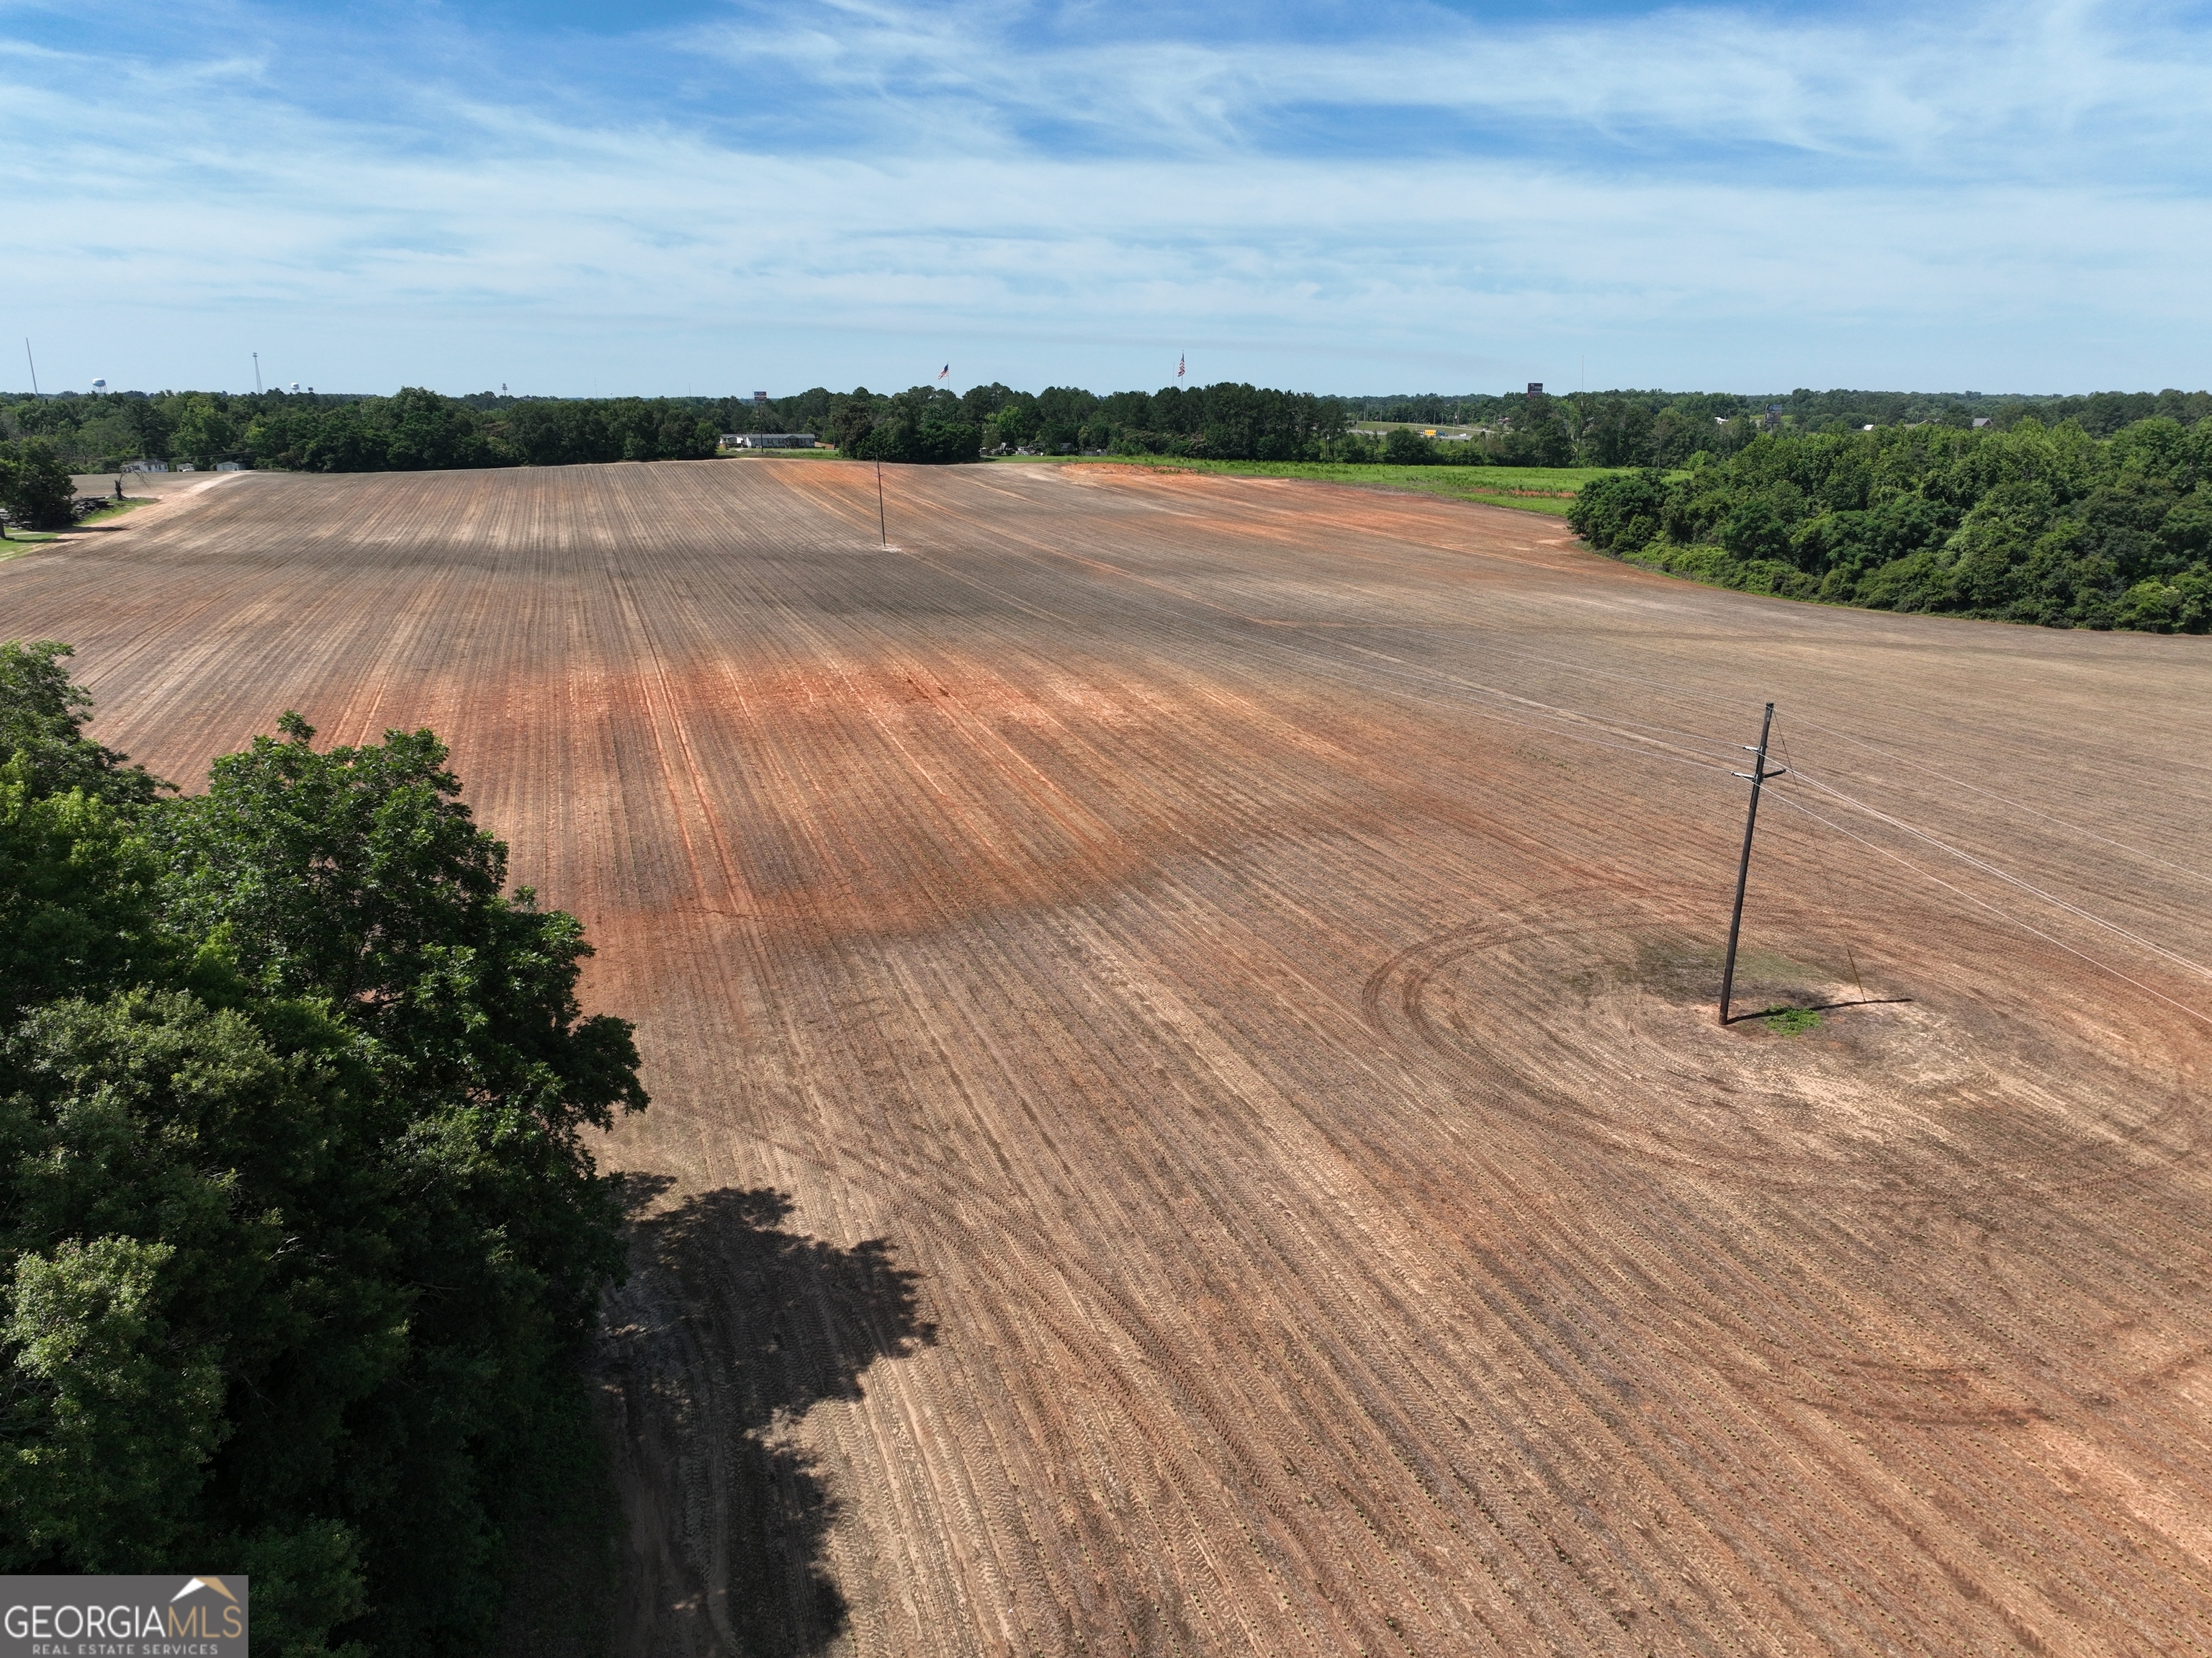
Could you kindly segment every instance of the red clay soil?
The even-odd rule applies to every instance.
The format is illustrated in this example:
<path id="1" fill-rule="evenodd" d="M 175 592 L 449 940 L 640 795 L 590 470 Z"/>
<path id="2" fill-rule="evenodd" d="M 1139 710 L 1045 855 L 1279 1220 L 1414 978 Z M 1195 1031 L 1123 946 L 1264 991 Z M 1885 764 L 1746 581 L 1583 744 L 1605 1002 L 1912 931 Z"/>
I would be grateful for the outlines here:
<path id="1" fill-rule="evenodd" d="M 2205 1161 L 2211 643 L 1822 610 L 1680 584 L 1579 552 L 1551 519 L 1290 482 L 1012 467 L 889 471 L 890 551 L 866 468 L 760 460 L 441 475 L 239 479 L 103 537 L 0 564 L 0 635 L 73 639 L 107 740 L 182 779 L 296 706 L 332 741 L 427 723 L 451 739 L 474 807 L 548 901 L 581 913 L 598 947 L 592 1001 L 638 1020 L 656 1103 L 605 1147 L 641 1177 L 635 1276 L 611 1302 L 604 1369 L 629 1512 L 624 1654 L 2183 1653 L 2212 1645 L 2212 1173 Z M 1733 778 L 1769 697 L 1792 776 L 1770 791 L 1748 908 L 1742 1008 L 1839 1002 L 1802 1034 L 1711 1013 L 1746 785 Z"/>

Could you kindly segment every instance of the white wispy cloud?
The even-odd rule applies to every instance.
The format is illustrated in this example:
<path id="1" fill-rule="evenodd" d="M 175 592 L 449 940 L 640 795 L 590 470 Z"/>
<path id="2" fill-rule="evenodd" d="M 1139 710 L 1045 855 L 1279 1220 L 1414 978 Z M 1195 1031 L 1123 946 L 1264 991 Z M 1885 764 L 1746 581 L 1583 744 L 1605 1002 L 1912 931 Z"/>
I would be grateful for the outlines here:
<path id="1" fill-rule="evenodd" d="M 1711 8 L 1608 21 L 1485 25 L 1432 7 L 1389 8 L 1326 35 L 1255 21 L 1209 33 L 1060 9 L 841 4 L 732 8 L 712 21 L 610 46 L 522 51 L 436 17 L 382 42 L 311 31 L 246 10 L 216 50 L 100 56 L 25 37 L 0 50 L 0 162 L 11 178 L 10 319 L 58 338 L 57 375 L 238 385 L 249 343 L 327 386 L 522 384 L 557 392 L 897 381 L 958 346 L 963 377 L 1154 384 L 1184 345 L 1200 371 L 1334 389 L 1570 380 L 1585 354 L 1600 384 L 2201 384 L 2212 356 L 2194 275 L 2212 224 L 2204 183 L 2206 36 L 2182 14 L 2076 5 L 1803 22 Z"/>
<path id="2" fill-rule="evenodd" d="M 798 11 L 765 4 L 686 33 L 686 42 L 749 74 L 777 64 L 799 84 L 866 101 L 860 115 L 949 140 L 975 134 L 1003 144 L 1008 119 L 1088 126 L 1107 149 L 1248 151 L 1280 147 L 1283 110 L 1397 111 L 1534 124 L 1555 147 L 1625 145 L 1624 155 L 1723 143 L 1925 166 L 1946 175 L 1972 164 L 2032 173 L 2077 158 L 2205 137 L 2212 124 L 2203 96 L 2212 48 L 2203 27 L 2182 15 L 2075 3 L 1856 11 L 1847 17 L 1806 18 L 1718 7 L 1677 8 L 1622 20 L 1483 24 L 1427 4 L 1377 8 L 1371 36 L 1351 40 L 1135 39 L 1103 25 L 1093 38 L 1033 40 L 1037 9 L 971 3 L 916 10 L 854 0 L 829 0 Z M 2202 143 L 2166 161 L 2192 174 L 2203 167 Z"/>

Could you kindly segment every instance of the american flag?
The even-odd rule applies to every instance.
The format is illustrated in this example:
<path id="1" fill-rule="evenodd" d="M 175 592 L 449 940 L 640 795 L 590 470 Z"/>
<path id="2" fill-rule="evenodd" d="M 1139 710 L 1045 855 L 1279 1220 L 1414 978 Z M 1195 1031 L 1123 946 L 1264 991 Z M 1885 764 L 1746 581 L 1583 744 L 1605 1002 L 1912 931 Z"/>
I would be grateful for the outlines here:
<path id="1" fill-rule="evenodd" d="M 1186 370 L 1184 356 L 1179 354 L 1177 368 L 1175 372 L 1175 377 L 1178 381 L 1185 376 Z"/>
<path id="2" fill-rule="evenodd" d="M 939 381 L 943 381 L 949 375 L 950 367 L 949 363 L 940 369 L 936 378 Z"/>

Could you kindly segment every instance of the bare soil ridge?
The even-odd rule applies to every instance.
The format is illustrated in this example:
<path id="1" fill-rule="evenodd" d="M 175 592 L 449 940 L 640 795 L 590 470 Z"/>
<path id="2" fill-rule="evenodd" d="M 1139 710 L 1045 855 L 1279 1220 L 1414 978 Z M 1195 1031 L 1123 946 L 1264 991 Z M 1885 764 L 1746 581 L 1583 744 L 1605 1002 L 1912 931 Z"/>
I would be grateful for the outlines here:
<path id="1" fill-rule="evenodd" d="M 639 1019 L 657 1104 L 606 1149 L 643 1177 L 633 1279 L 611 1306 L 604 1368 L 631 1520 L 626 1654 L 2185 1652 L 2212 1640 L 2212 1185 L 2204 1158 L 2210 766 L 2193 735 L 2209 658 L 2204 640 L 2061 633 L 1814 608 L 1691 587 L 1583 554 L 1540 518 L 1312 485 L 1059 468 L 889 469 L 892 550 L 878 547 L 871 472 L 766 463 L 259 479 L 149 509 L 128 535 L 39 549 L 0 568 L 0 633 L 74 639 L 108 741 L 181 778 L 295 705 L 334 742 L 434 724 L 516 871 L 591 927 L 594 1002 Z M 1789 764 L 2168 948 L 2161 957 L 1809 791 L 1766 809 L 1749 908 L 1742 1002 L 1864 1000 L 1801 1035 L 1710 1024 L 1711 974 L 1741 825 L 1740 753 L 1772 696 Z"/>

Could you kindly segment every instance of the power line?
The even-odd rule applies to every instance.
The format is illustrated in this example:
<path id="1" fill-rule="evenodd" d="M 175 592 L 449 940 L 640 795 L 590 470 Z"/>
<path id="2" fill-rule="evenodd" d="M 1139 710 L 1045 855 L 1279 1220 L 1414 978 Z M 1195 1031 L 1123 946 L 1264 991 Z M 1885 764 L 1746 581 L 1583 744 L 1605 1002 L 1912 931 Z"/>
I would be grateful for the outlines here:
<path id="1" fill-rule="evenodd" d="M 2210 978 L 2212 970 L 2038 886 L 1874 806 L 1849 795 L 1819 778 L 1800 771 L 1796 775 L 1806 783 L 1850 807 L 1912 836 L 2000 881 L 2033 895 L 2066 912 L 2120 936 L 2131 943 Z M 1992 905 L 1849 831 L 1782 794 L 1776 797 L 1810 818 L 1861 844 L 1870 845 L 1909 869 L 2025 928 L 2038 936 L 2057 944 L 2126 982 L 2203 1020 L 2205 1016 L 2171 998 L 2045 933 L 1996 905 Z M 1647 739 L 1627 742 L 1607 742 L 1571 729 L 1561 730 L 1555 726 L 1540 725 L 1526 717 L 1516 719 L 1499 711 L 1469 709 L 1502 723 L 1550 731 L 1555 737 L 1639 755 L 1648 759 L 1665 759 L 1716 771 L 1723 768 L 1688 754 L 1656 753 L 1655 746 L 1643 746 Z M 1425 672 L 1401 664 L 1409 670 L 1396 677 L 1419 678 L 1468 693 L 1495 696 L 1517 703 L 1540 717 L 1594 725 L 1602 731 L 1609 727 L 1602 716 L 1588 716 L 1431 671 Z M 1319 654 L 1285 645 L 1278 647 L 1311 658 Z M 1387 661 L 1397 661 L 1381 653 L 1363 653 L 1381 655 Z"/>
<path id="2" fill-rule="evenodd" d="M 1850 831 L 1787 795 L 1778 794 L 1777 802 L 1802 814 L 1898 863 L 1915 874 L 2017 926 L 2037 937 L 2083 960 L 2090 965 L 2201 1022 L 2212 1026 L 2212 1017 L 2153 988 L 2072 945 L 2038 928 L 2021 917 L 1963 889 L 1871 840 Z"/>
<path id="3" fill-rule="evenodd" d="M 1801 780 L 1849 807 L 1923 841 L 2001 881 L 2030 893 L 2074 916 L 2102 928 L 2211 979 L 2212 968 L 2175 953 L 2008 872 L 1990 863 L 1836 789 L 1816 777 L 1801 773 Z"/>
<path id="4" fill-rule="evenodd" d="M 1638 734 L 1642 730 L 1683 737 L 1694 743 L 1717 741 L 1711 735 L 1585 712 L 1406 661 L 1389 652 L 1346 642 L 1346 649 L 1369 660 L 1361 666 L 1361 681 L 1371 688 L 1375 675 L 1410 682 L 1445 695 L 1435 698 L 1401 689 L 1390 693 L 1432 706 L 1454 707 L 1506 726 L 1542 731 L 1554 738 L 1717 772 L 1729 769 L 1725 762 Z M 1812 777 L 1799 773 L 1802 779 L 1852 808 L 1891 825 L 1988 874 L 2152 952 L 2212 978 L 2211 970 L 2066 900 Z M 1328 679 L 1350 683 L 1353 664 L 1304 643 L 1263 633 L 1259 637 L 1158 600 L 1124 593 L 1121 603 L 1148 613 L 1171 629 L 1195 629 L 1215 637 L 1238 637 L 1273 654 L 1297 657 Z M 1689 700 L 1731 706 L 1723 698 L 1663 680 L 1511 651 L 1498 651 L 1493 654 L 1509 660 L 1540 664 L 1662 689 Z M 2060 942 L 1880 847 L 1884 855 L 2057 944 Z M 971 586 L 1011 599 L 967 572 L 950 570 L 919 552 L 908 548 L 907 553 Z M 1794 809 L 1863 844 L 1876 845 L 1780 794 Z M 1849 741 L 1892 759 L 1898 758 L 1863 740 L 1807 720 L 1808 728 Z M 1100 567 L 1100 561 L 1040 546 L 1030 557 L 1045 555 Z M 2099 962 L 2098 966 L 2165 1001 L 2173 1001 Z M 1157 585 L 1106 564 L 1102 567 L 1145 587 Z M 1510 708 L 1485 707 L 1476 698 L 1491 698 Z M 2096 959 L 2063 943 L 2060 947 L 2094 962 Z M 1376 623 L 1377 631 L 1404 625 Z M 2021 808 L 2069 828 L 2063 820 Z M 1251 619 L 1237 614 L 1234 619 L 1249 627 Z M 2004 798 L 1987 790 L 1976 790 L 1996 800 Z M 1606 741 L 1592 730 L 1621 741 Z M 1191 596 L 1176 592 L 1176 598 L 1188 600 Z"/>
<path id="5" fill-rule="evenodd" d="M 1788 817 L 1776 829 L 1795 850 L 1795 854 L 1811 871 L 1817 894 L 1810 900 L 1814 918 L 1833 933 L 1835 943 L 1842 949 L 1854 985 L 1862 1001 L 1867 994 L 1856 956 L 1853 931 L 1846 920 L 1850 912 L 1838 890 L 1834 868 L 1837 861 L 1824 837 L 1814 835 L 1809 825 Z M 1788 719 L 1778 718 L 1774 739 L 1784 769 L 1795 773 L 1797 768 L 1787 736 Z"/>
<path id="6" fill-rule="evenodd" d="M 2073 832 L 2115 848 L 2149 863 L 2190 875 L 2193 879 L 2212 882 L 2212 874 L 2173 862 L 2039 809 L 2028 804 L 1953 777 L 1920 761 L 1890 753 L 1863 738 L 1807 721 L 1808 728 L 1854 744 L 1899 765 L 1923 772 L 1952 786 L 1977 794 L 2009 808 L 2027 814 Z"/>
<path id="7" fill-rule="evenodd" d="M 1850 743 L 1887 760 L 2027 814 L 2150 863 L 2185 875 L 2197 881 L 2212 883 L 2212 873 L 2171 860 L 1992 790 L 1956 777 L 1920 761 L 1897 754 L 1863 737 L 1795 716 L 1808 728 Z M 1586 664 L 1486 647 L 1493 655 L 1650 687 L 1687 700 L 1731 708 L 1738 705 L 1733 699 L 1691 688 L 1678 682 L 1596 667 Z M 1378 624 L 1379 628 L 1406 625 Z"/>

